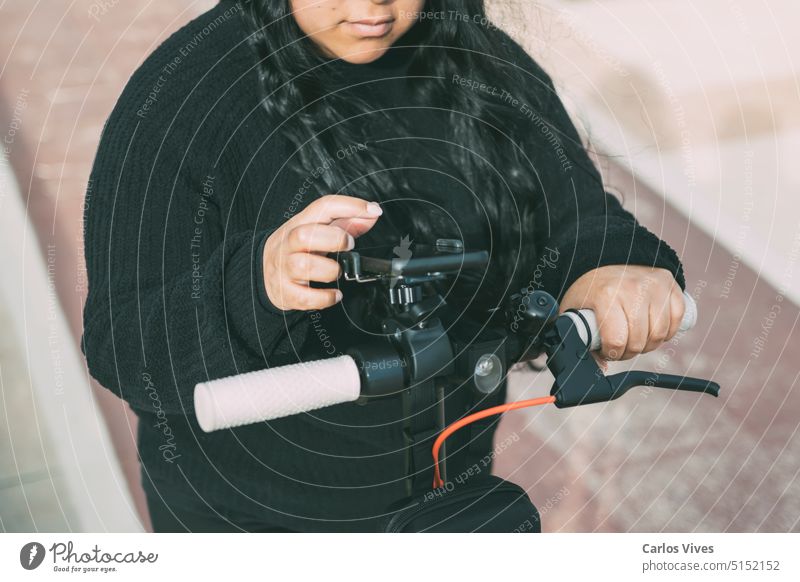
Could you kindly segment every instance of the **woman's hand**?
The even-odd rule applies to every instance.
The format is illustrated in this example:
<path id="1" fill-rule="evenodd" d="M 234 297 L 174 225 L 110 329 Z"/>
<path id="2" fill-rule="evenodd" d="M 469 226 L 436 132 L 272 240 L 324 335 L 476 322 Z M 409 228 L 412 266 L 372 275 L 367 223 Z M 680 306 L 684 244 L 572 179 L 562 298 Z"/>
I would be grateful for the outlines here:
<path id="1" fill-rule="evenodd" d="M 337 261 L 326 256 L 328 252 L 352 250 L 355 243 L 354 239 L 369 231 L 383 212 L 379 204 L 354 197 L 341 195 L 326 195 L 314 201 L 271 234 L 265 243 L 262 260 L 266 292 L 273 305 L 282 310 L 310 310 L 327 308 L 341 300 L 342 296 L 340 289 L 309 287 L 309 281 L 330 282 L 339 279 L 341 268 Z"/>
<path id="2" fill-rule="evenodd" d="M 635 265 L 610 265 L 597 268 L 582 275 L 569 287 L 560 304 L 560 313 L 570 308 L 589 308 L 595 311 L 601 339 L 601 357 L 606 360 L 623 360 L 655 349 L 663 342 L 668 340 L 677 332 L 685 310 L 681 288 L 667 269 Z"/>

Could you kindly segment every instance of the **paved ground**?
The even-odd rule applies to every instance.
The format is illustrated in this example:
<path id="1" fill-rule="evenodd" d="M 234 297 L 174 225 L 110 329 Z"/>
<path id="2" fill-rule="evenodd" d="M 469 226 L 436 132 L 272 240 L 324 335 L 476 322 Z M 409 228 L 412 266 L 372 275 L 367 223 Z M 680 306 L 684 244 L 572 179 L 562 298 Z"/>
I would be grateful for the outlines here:
<path id="1" fill-rule="evenodd" d="M 543 513 L 548 531 L 800 531 L 800 447 L 794 410 L 798 410 L 797 317 L 799 226 L 797 208 L 798 165 L 789 159 L 799 136 L 797 68 L 789 56 L 798 54 L 796 36 L 778 34 L 798 20 L 794 1 L 740 3 L 722 0 L 691 2 L 622 0 L 530 3 L 506 0 L 492 3 L 503 24 L 548 67 L 578 118 L 590 119 L 589 134 L 618 164 L 604 162 L 609 182 L 617 186 L 639 218 L 680 252 L 686 265 L 688 283 L 701 308 L 700 325 L 673 349 L 641 358 L 635 365 L 715 378 L 724 388 L 720 399 L 667 392 L 633 392 L 617 402 L 567 411 L 533 410 L 509 414 L 502 422 L 503 433 L 517 432 L 522 441 L 498 457 L 497 471 L 526 486 Z M 56 244 L 59 258 L 54 274 L 59 297 L 74 337 L 78 337 L 85 279 L 81 264 L 80 211 L 86 180 L 102 124 L 129 74 L 163 37 L 213 2 L 128 0 L 119 4 L 77 0 L 69 4 L 10 0 L 0 3 L 0 129 L 7 135 L 17 126 L 9 156 L 43 248 Z M 18 389 L 28 364 L 6 335 L 0 345 L 7 428 L 0 425 L 0 513 L 5 530 L 57 529 L 71 509 L 52 504 L 51 478 L 41 475 L 41 453 L 52 439 L 44 429 L 40 447 L 25 447 L 25 429 L 16 420 L 30 417 L 32 404 Z M 111 436 L 140 512 L 143 508 L 131 435 L 135 421 L 108 391 L 91 387 L 111 426 Z M 515 374 L 512 395 L 544 394 L 550 389 L 547 375 Z M 702 6 L 689 19 L 676 5 Z M 774 304 L 782 306 L 779 317 L 770 316 Z"/>
<path id="2" fill-rule="evenodd" d="M 675 344 L 627 363 L 614 363 L 614 370 L 626 366 L 713 378 L 722 386 L 720 398 L 659 390 L 636 389 L 617 401 L 567 410 L 550 409 L 509 413 L 501 425 L 500 440 L 508 432 L 518 432 L 523 441 L 498 457 L 498 472 L 527 485 L 535 502 L 543 506 L 565 486 L 570 492 L 544 516 L 546 530 L 560 531 L 800 531 L 800 437 L 796 412 L 800 407 L 800 371 L 795 356 L 800 335 L 800 310 L 757 276 L 753 270 L 734 261 L 732 253 L 695 228 L 646 188 L 633 188 L 619 172 L 617 180 L 623 192 L 636 192 L 635 200 L 651 229 L 665 221 L 661 236 L 670 241 L 686 241 L 682 255 L 687 274 L 687 288 L 697 300 L 700 317 L 698 325 Z M 548 374 L 525 373 L 512 378 L 512 399 L 548 393 L 552 379 Z M 771 320 L 773 305 L 780 305 L 779 317 Z M 764 340 L 763 350 L 757 350 L 759 337 Z"/>

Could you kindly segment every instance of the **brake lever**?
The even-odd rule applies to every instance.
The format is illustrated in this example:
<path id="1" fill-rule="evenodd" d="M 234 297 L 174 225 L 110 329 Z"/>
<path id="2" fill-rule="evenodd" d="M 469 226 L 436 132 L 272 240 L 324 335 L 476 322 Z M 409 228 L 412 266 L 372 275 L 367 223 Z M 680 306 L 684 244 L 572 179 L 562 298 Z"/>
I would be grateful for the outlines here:
<path id="1" fill-rule="evenodd" d="M 544 351 L 547 355 L 547 365 L 556 379 L 549 394 L 556 397 L 555 406 L 561 408 L 610 401 L 618 398 L 635 386 L 647 386 L 703 393 L 718 397 L 720 386 L 715 382 L 699 378 L 634 370 L 606 376 L 590 353 L 589 349 L 581 338 L 575 322 L 571 317 L 560 316 L 547 329 L 543 342 Z"/>

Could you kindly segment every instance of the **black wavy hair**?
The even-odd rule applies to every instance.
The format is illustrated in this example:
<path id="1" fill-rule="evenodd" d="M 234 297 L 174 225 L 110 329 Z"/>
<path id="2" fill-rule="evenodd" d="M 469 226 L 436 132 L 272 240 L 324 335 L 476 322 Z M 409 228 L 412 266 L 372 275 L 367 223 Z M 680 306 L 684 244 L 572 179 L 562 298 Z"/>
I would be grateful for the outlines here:
<path id="1" fill-rule="evenodd" d="M 508 292 L 515 292 L 527 282 L 525 265 L 535 265 L 538 254 L 533 235 L 537 188 L 543 187 L 532 161 L 541 153 L 544 160 L 554 159 L 552 148 L 525 138 L 539 131 L 525 123 L 519 111 L 489 92 L 454 90 L 452 80 L 454 74 L 506 89 L 547 123 L 547 101 L 555 98 L 550 78 L 531 58 L 519 63 L 520 48 L 487 18 L 483 0 L 427 0 L 424 10 L 462 17 L 420 19 L 395 45 L 415 47 L 408 75 L 427 77 L 414 85 L 413 104 L 448 109 L 448 138 L 451 143 L 470 146 L 449 148 L 453 170 L 477 196 L 491 226 L 494 247 L 488 272 L 477 274 L 480 290 L 470 289 L 470 303 L 484 310 L 498 306 Z M 370 109 L 366 104 L 349 94 L 345 97 L 327 91 L 326 63 L 327 59 L 297 25 L 287 0 L 241 0 L 242 14 L 249 28 L 251 45 L 257 53 L 264 108 L 278 124 L 284 122 L 281 131 L 297 149 L 290 166 L 298 169 L 318 167 L 343 144 L 358 142 L 358 136 L 348 135 L 345 120 Z M 340 192 L 382 202 L 382 198 L 392 198 L 397 186 L 393 177 L 379 170 L 386 167 L 378 152 L 364 151 L 362 155 L 347 157 L 321 176 L 318 193 Z M 414 241 L 430 241 L 441 235 L 441 225 L 435 224 L 429 213 L 416 212 L 400 218 L 411 223 Z M 381 221 L 398 219 L 393 207 L 394 218 L 385 213 Z M 391 120 L 402 128 L 402 115 Z M 552 129 L 559 136 L 563 135 L 556 126 Z"/>

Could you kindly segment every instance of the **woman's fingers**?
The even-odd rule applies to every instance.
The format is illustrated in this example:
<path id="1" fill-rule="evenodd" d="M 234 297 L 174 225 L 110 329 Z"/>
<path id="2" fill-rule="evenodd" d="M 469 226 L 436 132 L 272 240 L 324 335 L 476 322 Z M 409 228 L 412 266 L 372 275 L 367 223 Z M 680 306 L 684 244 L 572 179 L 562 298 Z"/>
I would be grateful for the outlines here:
<path id="1" fill-rule="evenodd" d="M 378 217 L 376 216 L 371 218 L 338 218 L 331 223 L 332 226 L 336 226 L 344 230 L 354 237 L 357 238 L 361 236 L 367 232 L 374 226 L 378 219 Z"/>
<path id="2" fill-rule="evenodd" d="M 331 282 L 337 280 L 341 273 L 341 268 L 338 262 L 330 258 L 314 254 L 302 252 L 298 252 L 287 255 L 285 262 L 285 273 L 280 274 L 298 282 L 305 283 L 310 281 L 323 282 Z"/>
<path id="3" fill-rule="evenodd" d="M 563 313 L 568 308 L 590 308 L 595 311 L 601 340 L 601 353 L 603 358 L 610 360 L 628 359 L 638 354 L 651 351 L 675 335 L 680 325 L 685 309 L 682 291 L 670 270 L 634 265 L 606 265 L 585 273 L 573 282 L 562 299 L 559 311 Z"/>
<path id="4" fill-rule="evenodd" d="M 682 321 L 685 311 L 685 300 L 680 286 L 676 283 L 673 287 L 670 297 L 670 307 L 671 321 L 667 339 L 671 339 L 677 332 Z"/>
<path id="5" fill-rule="evenodd" d="M 351 196 L 330 194 L 323 196 L 312 202 L 290 220 L 298 224 L 315 223 L 329 224 L 338 219 L 359 218 L 374 219 L 382 214 L 382 210 L 379 204 Z"/>
<path id="6" fill-rule="evenodd" d="M 620 304 L 616 301 L 611 301 L 606 308 L 595 307 L 595 312 L 598 323 L 598 329 L 601 340 L 601 353 L 603 357 L 608 360 L 617 360 L 621 359 L 625 352 L 628 341 L 629 329 L 626 316 Z"/>
<path id="7" fill-rule="evenodd" d="M 342 294 L 340 290 L 336 288 L 313 288 L 300 283 L 286 281 L 284 285 L 283 293 L 285 294 L 285 301 L 295 309 L 307 311 L 308 310 L 320 310 L 325 309 L 337 303 L 342 298 Z"/>
<path id="8" fill-rule="evenodd" d="M 328 257 L 327 253 L 352 250 L 355 245 L 355 238 L 371 229 L 382 212 L 380 205 L 359 198 L 342 195 L 328 195 L 315 200 L 270 235 L 264 247 L 263 257 L 265 286 L 268 297 L 280 309 L 312 310 L 329 307 L 342 299 L 341 291 L 337 289 L 310 287 L 309 282 L 332 282 L 339 278 L 341 271 L 338 262 Z"/>
<path id="9" fill-rule="evenodd" d="M 628 334 L 627 343 L 620 359 L 629 359 L 642 352 L 646 346 L 647 342 L 649 327 L 649 305 L 647 300 L 643 299 L 638 299 L 631 300 L 632 295 L 628 295 L 627 301 L 621 301 L 621 306 L 626 318 L 628 330 Z M 641 297 L 640 294 L 634 297 Z"/>
<path id="10" fill-rule="evenodd" d="M 659 298 L 655 298 L 650 301 L 649 310 L 649 328 L 647 340 L 643 353 L 649 352 L 659 347 L 668 338 L 672 320 L 671 313 L 671 292 Z"/>
<path id="11" fill-rule="evenodd" d="M 628 326 L 627 344 L 621 359 L 629 359 L 638 354 L 647 353 L 656 349 L 666 341 L 673 337 L 680 325 L 684 310 L 684 300 L 679 287 L 675 285 L 667 295 L 648 297 L 644 306 L 637 306 L 627 309 L 623 306 Z"/>
<path id="12" fill-rule="evenodd" d="M 289 255 L 293 253 L 328 252 L 351 250 L 355 243 L 353 236 L 337 226 L 333 226 L 322 224 L 310 223 L 298 225 L 289 231 L 284 249 L 285 254 Z"/>

